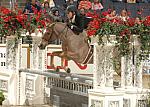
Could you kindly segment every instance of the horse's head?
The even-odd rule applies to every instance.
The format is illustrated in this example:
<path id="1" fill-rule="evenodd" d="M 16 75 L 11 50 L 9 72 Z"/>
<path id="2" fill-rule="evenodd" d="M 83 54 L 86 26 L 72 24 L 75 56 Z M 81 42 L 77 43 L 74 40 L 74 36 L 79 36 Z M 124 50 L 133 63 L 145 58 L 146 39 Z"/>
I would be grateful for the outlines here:
<path id="1" fill-rule="evenodd" d="M 46 49 L 44 48 L 48 45 L 49 41 L 52 41 L 57 38 L 53 36 L 55 36 L 54 29 L 54 27 L 55 23 L 52 24 L 48 26 L 47 27 L 45 32 L 42 37 L 42 40 L 39 46 L 40 49 Z"/>

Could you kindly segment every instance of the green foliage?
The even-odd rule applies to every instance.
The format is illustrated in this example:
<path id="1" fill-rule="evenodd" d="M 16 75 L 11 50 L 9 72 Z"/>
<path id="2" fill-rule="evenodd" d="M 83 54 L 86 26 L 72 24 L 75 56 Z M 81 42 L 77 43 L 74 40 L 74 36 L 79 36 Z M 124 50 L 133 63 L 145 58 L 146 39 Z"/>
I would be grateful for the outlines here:
<path id="1" fill-rule="evenodd" d="M 0 91 L 0 105 L 2 105 L 2 103 L 5 99 L 4 95 L 2 91 Z"/>
<path id="2" fill-rule="evenodd" d="M 103 41 L 103 36 L 105 35 L 107 38 L 108 42 L 110 41 L 109 39 L 110 35 L 116 35 L 116 42 L 117 40 L 116 46 L 118 51 L 121 57 L 122 56 L 123 56 L 131 54 L 131 43 L 134 41 L 132 40 L 133 36 L 131 35 L 137 35 L 138 37 L 138 41 L 140 42 L 141 46 L 141 51 L 139 55 L 139 60 L 143 60 L 147 59 L 150 53 L 150 26 L 146 26 L 143 24 L 140 25 L 136 24 L 133 26 L 129 26 L 125 24 L 121 24 L 109 22 L 105 22 L 103 23 L 102 23 L 101 27 L 97 32 L 96 34 L 99 38 L 99 44 L 104 44 Z"/>
<path id="3" fill-rule="evenodd" d="M 149 93 L 147 101 L 149 101 L 147 103 L 147 107 L 150 107 L 150 93 Z"/>

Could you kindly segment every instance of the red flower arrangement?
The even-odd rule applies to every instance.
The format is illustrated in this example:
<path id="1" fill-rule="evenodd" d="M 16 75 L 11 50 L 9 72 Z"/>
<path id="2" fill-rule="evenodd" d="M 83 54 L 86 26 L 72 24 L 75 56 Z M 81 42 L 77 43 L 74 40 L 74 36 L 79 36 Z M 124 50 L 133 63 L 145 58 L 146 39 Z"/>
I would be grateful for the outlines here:
<path id="1" fill-rule="evenodd" d="M 42 14 L 41 10 L 39 13 L 33 6 L 34 13 L 31 15 L 23 14 L 21 10 L 20 10 L 16 7 L 15 6 L 15 11 L 10 10 L 4 7 L 0 7 L 0 36 L 11 36 L 9 35 L 21 36 L 22 31 L 25 31 L 31 33 L 36 29 L 38 28 L 42 29 L 40 28 L 44 28 L 46 27 L 46 23 L 50 22 L 49 21 L 45 16 L 45 13 Z"/>
<path id="2" fill-rule="evenodd" d="M 100 22 L 99 15 L 95 13 L 89 12 L 85 15 L 88 17 L 90 17 L 94 19 L 90 22 L 89 23 L 87 30 L 87 32 L 88 36 L 92 36 L 95 35 L 95 34 L 100 27 Z"/>
<path id="3" fill-rule="evenodd" d="M 150 54 L 150 34 L 150 16 L 148 16 L 141 18 L 130 18 L 126 21 L 122 21 L 119 17 L 117 17 L 112 20 L 106 18 L 105 15 L 106 17 L 109 13 L 109 10 L 105 12 L 102 12 L 101 16 L 95 13 L 89 13 L 86 15 L 93 18 L 93 19 L 89 24 L 87 31 L 87 33 L 90 38 L 94 36 L 99 36 L 99 42 L 100 44 L 104 42 L 102 42 L 102 37 L 104 36 L 108 36 L 108 39 L 110 35 L 116 35 L 117 45 L 118 48 L 121 55 L 121 56 L 128 55 L 130 50 L 129 47 L 131 39 L 131 36 L 135 34 L 135 35 L 139 35 L 138 38 L 142 45 L 141 46 L 141 53 L 143 53 L 139 56 L 147 55 Z M 148 53 L 145 53 L 146 52 Z"/>

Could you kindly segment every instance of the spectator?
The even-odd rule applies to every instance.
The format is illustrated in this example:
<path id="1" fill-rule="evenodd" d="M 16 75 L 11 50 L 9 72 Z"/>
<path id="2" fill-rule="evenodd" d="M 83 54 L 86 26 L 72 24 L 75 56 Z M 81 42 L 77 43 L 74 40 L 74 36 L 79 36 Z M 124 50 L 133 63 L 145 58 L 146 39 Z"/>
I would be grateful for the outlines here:
<path id="1" fill-rule="evenodd" d="M 47 0 L 46 2 L 45 0 L 43 9 L 46 13 L 50 13 L 51 9 L 50 8 L 49 2 Z"/>
<path id="2" fill-rule="evenodd" d="M 123 21 L 127 21 L 129 18 L 128 14 L 126 9 L 123 9 L 120 14 L 119 18 Z"/>
<path id="3" fill-rule="evenodd" d="M 135 20 L 135 24 L 140 25 L 141 25 L 142 22 L 141 21 L 139 17 L 136 17 Z"/>
<path id="4" fill-rule="evenodd" d="M 33 13 L 34 11 L 33 10 L 33 6 L 36 10 L 37 8 L 38 13 L 41 9 L 41 7 L 36 4 L 36 0 L 31 0 L 31 2 L 27 3 L 27 4 L 24 9 L 23 13 L 28 14 L 29 13 Z"/>
<path id="5" fill-rule="evenodd" d="M 112 9 L 114 10 L 109 11 L 111 12 L 105 17 L 110 20 L 115 20 L 118 16 L 116 14 L 116 10 Z"/>
<path id="6" fill-rule="evenodd" d="M 94 0 L 94 2 L 92 4 L 92 10 L 97 11 L 99 11 L 103 9 L 103 7 L 101 3 L 100 4 L 99 0 Z"/>
<path id="7" fill-rule="evenodd" d="M 56 8 L 52 8 L 51 13 L 52 14 L 50 14 L 54 22 L 62 22 L 63 20 L 60 14 L 59 15 L 59 10 Z"/>
<path id="8" fill-rule="evenodd" d="M 88 0 L 83 0 L 79 2 L 78 10 L 79 9 L 84 8 L 86 10 L 90 10 L 92 7 L 92 3 Z"/>

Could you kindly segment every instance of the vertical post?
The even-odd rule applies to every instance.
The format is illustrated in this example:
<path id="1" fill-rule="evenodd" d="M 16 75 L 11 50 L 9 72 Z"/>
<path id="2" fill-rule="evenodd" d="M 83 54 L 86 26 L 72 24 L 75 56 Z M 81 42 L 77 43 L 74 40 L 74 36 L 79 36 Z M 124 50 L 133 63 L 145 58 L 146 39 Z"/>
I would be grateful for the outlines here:
<path id="1" fill-rule="evenodd" d="M 38 47 L 41 40 L 41 36 L 40 38 L 37 34 L 39 33 L 37 32 L 36 36 L 32 36 L 33 40 L 33 45 L 32 49 L 33 57 L 33 61 L 32 63 L 33 67 L 31 68 L 35 69 L 39 69 L 43 71 L 45 68 L 45 50 L 40 50 L 39 47 Z M 35 84 L 35 86 L 39 86 L 37 87 L 35 87 L 36 93 L 37 98 L 35 99 L 33 99 L 34 104 L 44 104 L 45 102 L 45 98 L 44 100 L 45 96 L 45 88 L 46 78 L 45 80 L 44 76 L 40 75 L 38 76 L 37 76 Z M 38 88 L 38 87 L 42 87 L 43 88 Z"/>
<path id="2" fill-rule="evenodd" d="M 133 67 L 132 63 L 131 56 L 125 56 L 125 60 L 126 64 L 125 62 L 126 70 L 124 71 L 125 75 L 125 84 L 127 88 L 132 88 L 133 86 L 133 74 L 132 65 Z"/>
<path id="3" fill-rule="evenodd" d="M 16 36 L 9 36 L 7 37 L 6 48 L 6 68 L 8 71 L 9 73 L 10 71 L 10 79 L 8 85 L 9 86 L 8 91 L 8 100 L 11 106 L 12 105 L 16 105 L 20 104 L 20 91 L 19 82 L 20 84 L 19 75 L 19 71 L 18 71 L 21 66 L 21 58 L 22 50 L 21 52 L 22 47 L 22 43 L 21 39 L 17 39 Z"/>
<path id="4" fill-rule="evenodd" d="M 96 42 L 94 45 L 94 87 L 95 89 L 102 88 L 110 87 L 113 88 L 113 62 L 112 58 L 113 58 L 112 54 L 114 46 L 112 45 L 114 44 L 108 43 L 107 43 L 105 39 L 106 44 L 104 46 L 102 45 L 98 45 Z"/>
<path id="5" fill-rule="evenodd" d="M 126 62 L 125 57 L 121 57 L 121 88 L 123 88 L 124 90 L 125 86 L 125 80 L 126 82 L 125 78 L 125 74 L 126 66 L 125 67 Z"/>
<path id="6" fill-rule="evenodd" d="M 135 74 L 134 77 L 135 75 L 134 80 L 134 86 L 138 88 L 142 88 L 142 83 L 143 85 L 142 81 L 142 77 L 143 73 L 142 72 L 143 68 L 142 70 L 143 66 L 143 62 L 140 62 L 140 64 L 136 66 L 135 70 Z"/>
<path id="7" fill-rule="evenodd" d="M 143 61 L 139 61 L 138 56 L 139 58 L 141 44 L 139 42 L 137 35 L 135 35 L 134 38 L 134 44 L 135 50 L 134 48 L 135 52 L 133 53 L 135 53 L 134 57 L 135 55 L 135 69 L 134 82 L 134 86 L 138 88 L 142 88 L 142 83 L 143 85 L 142 81 L 142 77 L 143 73 L 142 72 L 143 68 L 142 70 L 143 66 Z"/>
<path id="8" fill-rule="evenodd" d="M 121 91 L 118 91 L 114 90 L 113 85 L 113 74 L 114 70 L 113 63 L 113 54 L 115 43 L 115 37 L 114 35 L 110 35 L 110 41 L 108 41 L 106 36 L 105 35 L 103 39 L 102 37 L 104 43 L 103 45 L 99 45 L 96 43 L 94 43 L 94 78 L 93 76 L 94 84 L 94 88 L 88 90 L 89 98 L 89 107 L 94 106 L 107 107 L 112 105 L 110 104 L 114 104 L 113 107 L 123 107 L 123 94 L 125 94 Z"/>
<path id="9" fill-rule="evenodd" d="M 45 61 L 46 57 L 45 53 L 46 55 L 46 50 L 39 50 L 38 53 L 38 63 L 39 61 L 38 65 L 38 69 L 44 70 L 46 67 L 46 59 Z"/>
<path id="10" fill-rule="evenodd" d="M 34 36 L 32 37 L 33 41 L 32 50 L 33 55 L 32 58 L 33 56 L 32 60 L 33 58 L 32 65 L 33 70 L 34 69 L 38 69 L 39 64 L 38 61 L 38 54 L 39 50 L 38 46 L 40 42 L 41 38 L 40 40 L 40 37 Z M 42 63 L 42 62 L 41 61 L 41 63 Z"/>
<path id="11" fill-rule="evenodd" d="M 103 64 L 104 63 L 100 60 L 104 60 L 101 58 L 105 58 L 104 57 L 100 50 L 101 47 L 96 43 L 94 45 L 94 78 L 93 76 L 94 84 L 94 88 L 97 89 L 101 87 L 101 88 L 104 87 L 105 87 L 105 82 L 106 84 L 105 77 L 105 73 L 102 66 Z"/>
<path id="12" fill-rule="evenodd" d="M 7 36 L 6 49 L 6 69 L 10 70 L 14 70 L 14 71 L 21 67 L 21 50 L 22 44 L 21 46 L 22 42 L 20 38 L 19 40 L 14 36 L 9 36 L 8 38 Z"/>

